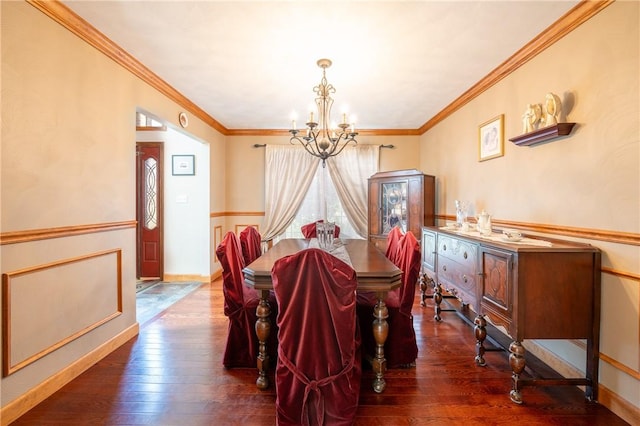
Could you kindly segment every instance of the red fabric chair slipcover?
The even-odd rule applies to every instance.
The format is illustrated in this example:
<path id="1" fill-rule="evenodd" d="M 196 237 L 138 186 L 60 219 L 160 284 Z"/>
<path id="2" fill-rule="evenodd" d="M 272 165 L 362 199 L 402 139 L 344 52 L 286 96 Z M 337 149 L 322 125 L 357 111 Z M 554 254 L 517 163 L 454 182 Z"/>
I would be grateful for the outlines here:
<path id="1" fill-rule="evenodd" d="M 399 288 L 388 293 L 385 302 L 388 309 L 388 318 L 389 330 L 384 349 L 388 367 L 392 368 L 412 365 L 416 360 L 418 352 L 415 331 L 413 327 L 413 317 L 411 311 L 415 297 L 416 285 L 419 275 L 421 258 L 420 245 L 412 232 L 407 232 L 399 241 L 397 265 L 402 271 L 402 283 Z M 373 308 L 377 301 L 375 293 L 374 292 L 358 293 L 357 305 L 357 311 L 362 330 L 363 350 L 367 356 L 372 356 L 375 352 L 375 342 L 371 327 L 364 324 L 371 324 L 373 320 Z"/>
<path id="2" fill-rule="evenodd" d="M 256 316 L 256 308 L 260 300 L 258 292 L 245 284 L 242 270 L 244 266 L 240 241 L 234 232 L 228 232 L 216 250 L 216 255 L 222 266 L 223 276 L 224 313 L 229 319 L 228 335 L 222 364 L 227 368 L 252 367 L 257 367 L 258 341 L 255 330 Z M 275 324 L 277 309 L 275 297 L 271 297 L 269 301 L 272 313 L 272 324 Z M 269 342 L 268 348 L 271 354 L 276 355 L 276 339 L 272 338 L 273 343 Z"/>
<path id="3" fill-rule="evenodd" d="M 241 232 L 239 237 L 241 245 L 244 261 L 246 266 L 253 262 L 256 259 L 261 256 L 262 252 L 261 245 L 261 237 L 257 229 L 251 226 L 248 226 Z"/>
<path id="4" fill-rule="evenodd" d="M 357 286 L 356 273 L 349 265 L 328 253 L 318 249 L 308 249 L 276 261 L 272 269 L 272 280 L 279 309 L 278 320 L 278 358 L 275 376 L 276 388 L 276 419 L 278 425 L 352 425 L 357 411 L 361 377 L 360 335 L 355 311 L 356 307 L 355 291 Z"/>
<path id="5" fill-rule="evenodd" d="M 317 238 L 316 227 L 316 222 L 323 222 L 323 220 L 319 220 L 311 223 L 306 224 L 301 227 L 301 231 L 305 239 L 306 238 Z M 340 228 L 337 224 L 335 227 L 334 236 L 336 238 L 338 238 L 340 233 Z"/>
<path id="6" fill-rule="evenodd" d="M 401 228 L 395 225 L 388 234 L 387 239 L 387 246 L 385 254 L 387 258 L 399 267 L 398 263 L 399 242 L 403 235 Z"/>

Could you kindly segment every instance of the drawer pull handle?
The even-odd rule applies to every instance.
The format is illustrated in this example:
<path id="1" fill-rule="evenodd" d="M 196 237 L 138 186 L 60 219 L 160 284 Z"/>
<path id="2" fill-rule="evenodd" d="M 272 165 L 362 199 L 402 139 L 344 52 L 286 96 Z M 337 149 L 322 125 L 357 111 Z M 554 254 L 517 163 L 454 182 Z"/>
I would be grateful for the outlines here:
<path id="1" fill-rule="evenodd" d="M 446 251 L 447 247 L 446 249 L 446 245 L 447 244 L 443 245 L 443 251 Z"/>
<path id="2" fill-rule="evenodd" d="M 464 259 L 467 259 L 468 256 L 466 250 L 463 254 Z"/>
<path id="3" fill-rule="evenodd" d="M 446 273 L 447 267 L 446 269 L 446 265 L 443 265 L 443 271 L 445 271 Z"/>
<path id="4" fill-rule="evenodd" d="M 468 279 L 467 281 L 467 276 L 465 275 L 463 275 L 463 279 L 464 283 L 467 283 Z"/>

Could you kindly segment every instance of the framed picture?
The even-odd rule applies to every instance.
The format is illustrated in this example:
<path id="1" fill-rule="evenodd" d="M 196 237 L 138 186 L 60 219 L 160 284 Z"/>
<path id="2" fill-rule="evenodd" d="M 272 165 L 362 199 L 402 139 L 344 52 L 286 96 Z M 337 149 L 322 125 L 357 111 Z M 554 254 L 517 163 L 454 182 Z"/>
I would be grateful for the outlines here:
<path id="1" fill-rule="evenodd" d="M 195 161 L 195 155 L 172 155 L 172 175 L 178 176 L 180 175 L 191 176 L 195 175 L 195 169 L 194 165 Z"/>
<path id="2" fill-rule="evenodd" d="M 504 115 L 502 114 L 484 123 L 479 126 L 479 161 L 483 161 L 494 158 L 499 157 L 504 155 Z"/>

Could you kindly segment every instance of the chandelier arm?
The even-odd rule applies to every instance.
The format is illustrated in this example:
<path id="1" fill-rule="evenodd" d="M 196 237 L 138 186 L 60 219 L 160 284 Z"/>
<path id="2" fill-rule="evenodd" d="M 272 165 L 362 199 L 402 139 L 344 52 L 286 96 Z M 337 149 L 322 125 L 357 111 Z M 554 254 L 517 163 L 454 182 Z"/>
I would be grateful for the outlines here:
<path id="1" fill-rule="evenodd" d="M 302 140 L 301 138 L 297 136 L 293 136 L 290 140 L 290 144 L 295 145 L 293 142 L 294 140 L 304 147 L 305 150 L 310 154 L 314 156 L 319 157 L 313 150 L 314 149 L 309 147 L 310 143 L 311 145 L 311 140 L 307 142 Z"/>
<path id="2" fill-rule="evenodd" d="M 338 151 L 332 154 L 332 156 L 334 156 L 338 155 L 352 142 L 356 145 L 357 145 L 357 141 L 352 137 L 348 137 L 348 138 L 345 136 L 344 142 Z"/>

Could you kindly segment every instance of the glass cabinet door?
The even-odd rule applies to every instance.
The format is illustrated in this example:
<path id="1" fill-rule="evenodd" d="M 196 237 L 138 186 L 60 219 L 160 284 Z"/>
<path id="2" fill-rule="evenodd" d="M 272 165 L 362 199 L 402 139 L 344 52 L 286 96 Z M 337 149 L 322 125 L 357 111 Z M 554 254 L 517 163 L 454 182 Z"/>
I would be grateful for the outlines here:
<path id="1" fill-rule="evenodd" d="M 382 222 L 380 228 L 385 236 L 395 226 L 400 226 L 403 232 L 407 232 L 407 181 L 398 181 L 394 182 L 381 183 L 381 214 L 380 218 Z"/>

